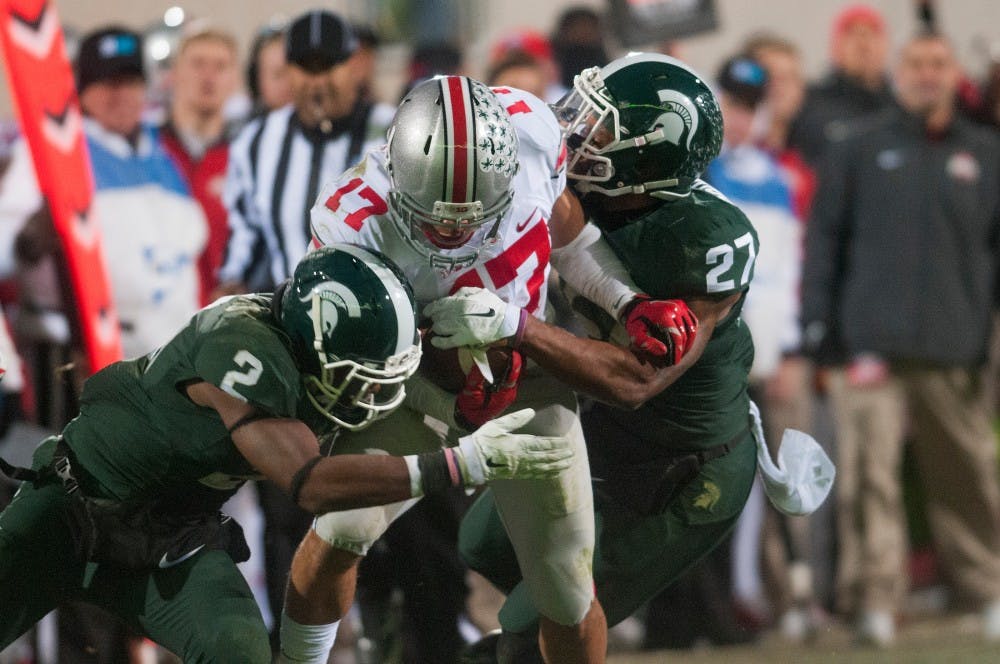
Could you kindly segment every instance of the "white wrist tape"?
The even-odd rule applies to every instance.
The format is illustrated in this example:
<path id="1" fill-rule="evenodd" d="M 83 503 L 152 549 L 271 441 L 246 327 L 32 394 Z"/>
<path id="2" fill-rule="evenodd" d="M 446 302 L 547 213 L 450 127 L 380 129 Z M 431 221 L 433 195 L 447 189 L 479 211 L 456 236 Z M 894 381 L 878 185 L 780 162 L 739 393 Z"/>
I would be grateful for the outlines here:
<path id="1" fill-rule="evenodd" d="M 561 277 L 583 296 L 600 306 L 619 320 L 621 311 L 640 291 L 613 250 L 603 238 L 598 227 L 589 221 L 575 239 L 565 246 L 552 250 L 550 261 Z"/>
<path id="2" fill-rule="evenodd" d="M 474 440 L 474 434 L 460 438 L 456 451 L 461 455 L 459 461 L 462 465 L 462 469 L 466 474 L 466 486 L 476 486 L 484 484 L 486 481 L 485 471 L 479 450 Z"/>
<path id="3" fill-rule="evenodd" d="M 410 488 L 412 497 L 419 497 L 423 495 L 422 480 L 422 475 L 419 466 L 416 454 L 403 456 L 404 461 L 406 462 L 410 478 Z"/>

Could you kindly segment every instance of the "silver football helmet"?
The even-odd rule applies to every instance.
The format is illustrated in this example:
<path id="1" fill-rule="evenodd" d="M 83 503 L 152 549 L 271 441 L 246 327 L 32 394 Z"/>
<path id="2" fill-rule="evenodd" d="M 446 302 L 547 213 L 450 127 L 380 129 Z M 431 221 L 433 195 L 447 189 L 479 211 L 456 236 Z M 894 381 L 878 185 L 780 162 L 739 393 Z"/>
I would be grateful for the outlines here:
<path id="1" fill-rule="evenodd" d="M 432 266 L 450 268 L 472 264 L 485 244 L 496 241 L 500 222 L 513 200 L 512 181 L 518 169 L 518 140 L 508 114 L 492 91 L 481 82 L 462 76 L 433 77 L 417 86 L 402 100 L 388 133 L 388 170 L 390 179 L 389 206 L 391 215 L 413 247 L 429 258 Z"/>

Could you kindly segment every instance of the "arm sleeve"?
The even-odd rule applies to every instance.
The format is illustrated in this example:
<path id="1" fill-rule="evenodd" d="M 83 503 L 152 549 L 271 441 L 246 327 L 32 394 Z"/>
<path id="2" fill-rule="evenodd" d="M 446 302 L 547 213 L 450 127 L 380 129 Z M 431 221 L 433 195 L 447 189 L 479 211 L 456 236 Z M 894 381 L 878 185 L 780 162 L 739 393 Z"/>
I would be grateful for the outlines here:
<path id="1" fill-rule="evenodd" d="M 447 392 L 433 383 L 419 371 L 407 380 L 406 387 L 405 406 L 431 417 L 445 424 L 452 429 L 460 429 L 454 419 L 456 396 Z"/>
<path id="2" fill-rule="evenodd" d="M 248 143 L 245 139 L 254 126 L 247 127 L 231 148 L 222 199 L 226 209 L 230 234 L 227 242 L 224 261 L 218 272 L 220 282 L 241 282 L 246 281 L 255 246 L 260 236 L 259 217 L 254 203 L 252 173 L 249 162 Z"/>
<path id="3" fill-rule="evenodd" d="M 562 247 L 552 250 L 550 261 L 562 279 L 587 299 L 596 303 L 618 320 L 622 309 L 640 292 L 624 266 L 593 223 L 588 222 L 574 240 Z"/>

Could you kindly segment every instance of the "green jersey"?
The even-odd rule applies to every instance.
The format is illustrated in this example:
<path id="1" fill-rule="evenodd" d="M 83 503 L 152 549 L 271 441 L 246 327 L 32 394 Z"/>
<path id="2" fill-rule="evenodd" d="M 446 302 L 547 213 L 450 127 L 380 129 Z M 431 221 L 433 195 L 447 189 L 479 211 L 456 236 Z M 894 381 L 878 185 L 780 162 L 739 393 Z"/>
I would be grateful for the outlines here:
<path id="1" fill-rule="evenodd" d="M 605 236 L 641 290 L 656 299 L 682 299 L 702 296 L 723 297 L 746 289 L 752 278 L 759 238 L 746 215 L 708 186 L 699 182 L 688 197 L 662 204 L 648 213 L 615 230 L 604 229 Z M 634 440 L 635 450 L 621 450 L 637 460 L 663 454 L 664 446 L 671 451 L 699 449 L 727 443 L 746 431 L 748 419 L 748 375 L 753 359 L 753 345 L 750 332 L 740 317 L 741 301 L 716 328 L 701 358 L 674 383 L 635 412 L 617 411 L 614 416 L 629 440 Z M 598 338 L 628 344 L 624 329 L 590 302 L 584 304 L 585 316 L 594 322 Z M 580 302 L 574 301 L 574 309 L 581 310 Z"/>
<path id="2" fill-rule="evenodd" d="M 95 496 L 123 500 L 173 500 L 180 512 L 215 510 L 246 480 L 257 474 L 235 447 L 222 420 L 214 409 L 196 405 L 186 396 L 186 386 L 203 380 L 275 417 L 300 418 L 319 436 L 329 433 L 333 425 L 319 414 L 306 399 L 301 377 L 286 336 L 272 312 L 270 295 L 228 297 L 200 311 L 168 344 L 145 356 L 112 364 L 88 379 L 82 392 L 80 414 L 64 428 L 64 437 L 78 459 L 84 491 Z"/>

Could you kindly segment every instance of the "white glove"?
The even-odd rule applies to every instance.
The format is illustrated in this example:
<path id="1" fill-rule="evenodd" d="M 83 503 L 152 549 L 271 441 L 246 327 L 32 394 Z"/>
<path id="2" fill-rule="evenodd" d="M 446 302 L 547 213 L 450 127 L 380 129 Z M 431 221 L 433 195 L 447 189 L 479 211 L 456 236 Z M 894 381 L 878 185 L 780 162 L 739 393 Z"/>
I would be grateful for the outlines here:
<path id="1" fill-rule="evenodd" d="M 459 439 L 459 445 L 454 450 L 468 486 L 476 486 L 494 479 L 545 479 L 554 477 L 569 468 L 573 460 L 574 453 L 565 437 L 559 436 L 541 436 L 511 433 L 527 424 L 536 413 L 531 409 L 523 409 L 487 422 L 476 431 Z"/>
<path id="2" fill-rule="evenodd" d="M 507 303 L 495 294 L 483 288 L 463 287 L 454 294 L 435 301 L 426 306 L 423 311 L 424 315 L 432 319 L 434 336 L 430 341 L 434 346 L 445 349 L 463 346 L 485 346 L 517 335 L 522 315 L 522 308 Z"/>
<path id="3" fill-rule="evenodd" d="M 836 473 L 834 464 L 816 440 L 801 431 L 785 429 L 779 449 L 777 466 L 771 459 L 764 437 L 756 404 L 751 401 L 750 406 L 753 433 L 758 445 L 758 470 L 763 481 L 766 494 L 774 506 L 785 515 L 798 516 L 810 514 L 820 507 L 830 492 Z"/>

